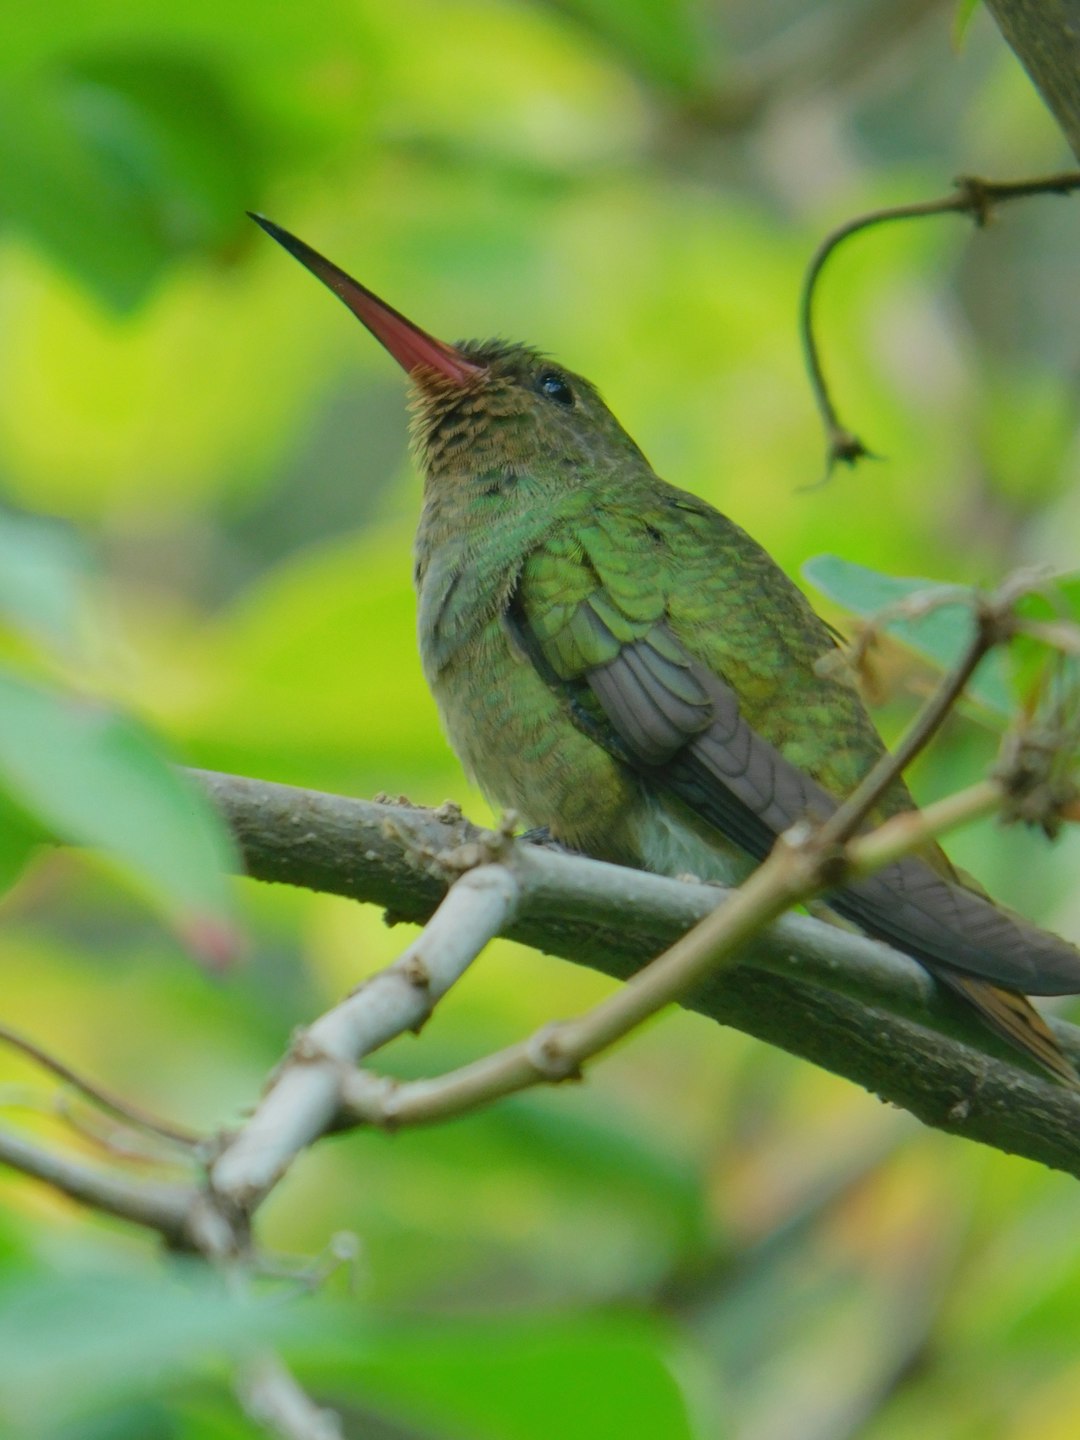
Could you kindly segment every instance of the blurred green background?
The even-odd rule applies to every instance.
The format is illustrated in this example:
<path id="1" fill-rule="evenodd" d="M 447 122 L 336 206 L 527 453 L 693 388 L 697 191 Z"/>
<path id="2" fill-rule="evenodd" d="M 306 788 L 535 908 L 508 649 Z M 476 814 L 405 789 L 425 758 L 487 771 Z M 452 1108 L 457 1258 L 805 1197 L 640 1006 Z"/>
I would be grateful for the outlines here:
<path id="1" fill-rule="evenodd" d="M 306 6 L 60 0 L 0 11 L 0 489 L 11 519 L 30 511 L 74 527 L 92 574 L 75 561 L 78 643 L 37 648 L 11 628 L 4 659 L 124 707 L 191 763 L 362 795 L 384 790 L 485 815 L 442 740 L 415 654 L 409 549 L 420 489 L 406 457 L 404 387 L 394 364 L 331 298 L 243 217 L 264 210 L 445 339 L 497 333 L 537 343 L 595 381 L 662 474 L 731 512 L 792 572 L 823 551 L 897 574 L 988 584 L 1029 559 L 1077 569 L 1080 205 L 1055 198 L 1011 208 L 983 234 L 954 217 L 875 233 L 839 254 L 820 292 L 821 340 L 845 418 L 885 460 L 818 487 L 824 447 L 794 337 L 800 273 L 821 234 L 860 209 L 943 193 L 956 172 L 1011 177 L 1068 166 L 1064 142 L 987 17 L 977 14 L 957 54 L 951 6 L 915 0 L 560 0 L 314 0 Z M 149 1240 L 0 1173 L 0 1432 L 40 1440 L 229 1440 L 261 1434 L 230 1397 L 228 1356 L 267 1322 L 298 1374 L 364 1440 L 603 1440 L 1073 1437 L 1080 1394 L 1080 1206 L 1074 1181 L 921 1128 L 843 1082 L 693 1016 L 673 1015 L 624 1047 L 575 1091 L 533 1094 L 434 1131 L 330 1140 L 300 1162 L 262 1216 L 267 1245 L 319 1255 L 338 1231 L 358 1236 L 358 1262 L 311 1297 L 249 1323 L 188 1280 L 166 1281 Z M 402 949 L 408 933 L 345 901 L 243 884 L 236 903 L 249 954 L 230 975 L 209 979 L 138 893 L 95 860 L 51 850 L 3 898 L 0 956 L 6 1020 L 132 1099 L 200 1129 L 230 1123 L 252 1103 L 293 1029 Z M 422 1035 L 392 1046 L 385 1062 L 400 1074 L 436 1073 L 605 994 L 606 979 L 504 944 L 492 947 Z M 952 852 L 1000 895 L 1074 937 L 1080 934 L 1076 847 L 986 829 L 956 837 Z M 64 1122 L 38 1072 L 0 1052 L 3 1118 L 54 1144 L 100 1153 Z M 914 777 L 924 797 L 975 777 L 995 741 L 959 718 Z M 899 655 L 883 656 L 884 726 L 893 734 L 927 677 Z"/>

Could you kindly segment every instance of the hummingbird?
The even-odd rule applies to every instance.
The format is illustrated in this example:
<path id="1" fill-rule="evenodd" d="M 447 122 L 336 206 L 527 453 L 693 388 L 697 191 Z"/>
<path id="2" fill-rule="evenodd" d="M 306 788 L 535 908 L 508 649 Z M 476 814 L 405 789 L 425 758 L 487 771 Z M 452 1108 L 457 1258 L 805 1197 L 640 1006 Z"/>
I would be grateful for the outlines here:
<path id="1" fill-rule="evenodd" d="M 821 660 L 837 651 L 837 638 L 786 574 L 744 530 L 703 500 L 660 479 L 591 383 L 528 345 L 497 340 L 444 343 L 426 332 L 301 240 L 264 217 L 250 217 L 339 297 L 406 372 L 410 385 L 412 447 L 425 481 L 414 554 L 421 663 L 451 746 L 487 798 L 572 851 L 660 873 L 736 884 L 767 856 L 779 835 L 802 818 L 829 816 L 884 753 L 883 743 L 852 681 Z M 968 887 L 936 845 L 826 895 L 829 911 L 914 958 L 1017 1048 L 1067 1085 L 1080 1080 L 1041 1016 L 1024 996 L 1080 993 L 1080 951 Z M 881 799 L 872 820 L 914 809 L 914 800 L 899 778 Z"/>

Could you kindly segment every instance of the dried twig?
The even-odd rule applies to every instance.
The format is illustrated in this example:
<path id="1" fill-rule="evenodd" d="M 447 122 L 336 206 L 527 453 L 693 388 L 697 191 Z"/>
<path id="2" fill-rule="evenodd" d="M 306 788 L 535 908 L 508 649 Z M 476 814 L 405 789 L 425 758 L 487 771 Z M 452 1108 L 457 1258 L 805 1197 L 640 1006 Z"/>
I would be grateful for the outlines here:
<path id="1" fill-rule="evenodd" d="M 969 215 L 980 229 L 988 223 L 996 206 L 1014 200 L 1047 194 L 1068 195 L 1080 188 L 1080 172 L 1067 172 L 1016 182 L 987 181 L 971 176 L 957 177 L 953 194 L 937 199 L 875 210 L 846 222 L 829 233 L 814 252 L 804 277 L 799 308 L 799 331 L 813 394 L 825 429 L 827 441 L 826 479 L 839 461 L 853 466 L 860 458 L 876 458 L 859 437 L 841 422 L 823 369 L 816 334 L 814 307 L 820 275 L 838 246 L 856 234 L 885 223 L 950 214 Z"/>
<path id="2" fill-rule="evenodd" d="M 0 1163 L 37 1178 L 72 1199 L 102 1212 L 157 1231 L 174 1247 L 188 1247 L 191 1241 L 190 1224 L 199 1202 L 198 1192 L 194 1188 L 133 1179 L 113 1170 L 107 1171 L 88 1166 L 72 1157 L 51 1152 L 13 1133 L 0 1131 Z"/>
<path id="3" fill-rule="evenodd" d="M 0 1023 L 0 1043 L 18 1051 L 53 1074 L 80 1093 L 95 1105 L 137 1128 L 145 1130 L 178 1146 L 188 1149 L 196 1147 L 200 1142 L 199 1136 L 169 1122 L 164 1121 L 76 1072 L 65 1062 L 54 1056 L 42 1046 L 8 1026 Z"/>
<path id="4" fill-rule="evenodd" d="M 884 753 L 855 789 L 823 825 L 821 834 L 823 842 L 841 845 L 853 836 L 896 780 L 926 746 L 955 707 L 972 675 L 989 651 L 1008 641 L 1015 632 L 1015 605 L 1041 578 L 1030 572 L 1018 572 L 989 597 L 970 595 L 975 625 L 973 636 L 965 652 L 935 690 L 895 749 Z"/>

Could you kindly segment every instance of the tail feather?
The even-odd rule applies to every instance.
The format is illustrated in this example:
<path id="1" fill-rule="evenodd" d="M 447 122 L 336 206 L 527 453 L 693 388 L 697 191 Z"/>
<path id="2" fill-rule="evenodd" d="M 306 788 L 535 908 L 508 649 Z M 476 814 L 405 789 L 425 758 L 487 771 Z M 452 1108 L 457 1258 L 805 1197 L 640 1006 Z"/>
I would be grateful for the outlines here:
<path id="1" fill-rule="evenodd" d="M 935 967 L 934 976 L 955 991 L 980 1014 L 987 1024 L 1016 1047 L 1027 1054 L 1046 1070 L 1072 1088 L 1080 1088 L 1080 1075 L 1061 1049 L 1045 1020 L 1024 996 L 974 977 Z"/>

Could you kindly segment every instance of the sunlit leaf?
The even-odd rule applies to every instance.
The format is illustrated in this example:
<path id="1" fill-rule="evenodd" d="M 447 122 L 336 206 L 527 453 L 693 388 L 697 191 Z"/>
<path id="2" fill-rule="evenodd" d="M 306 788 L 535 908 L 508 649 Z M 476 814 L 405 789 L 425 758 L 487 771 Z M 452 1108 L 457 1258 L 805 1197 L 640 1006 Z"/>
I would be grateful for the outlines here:
<path id="1" fill-rule="evenodd" d="M 884 616 L 881 628 L 941 670 L 947 670 L 960 659 L 974 634 L 971 602 L 972 592 L 967 587 L 942 585 L 927 579 L 889 576 L 833 555 L 821 555 L 806 562 L 801 569 L 804 576 L 817 589 L 841 606 L 863 619 L 876 621 L 886 610 L 914 597 L 934 596 L 947 600 L 923 614 Z M 1011 716 L 1015 709 L 1003 656 L 997 651 L 985 657 L 967 688 L 967 696 L 998 715 Z"/>

